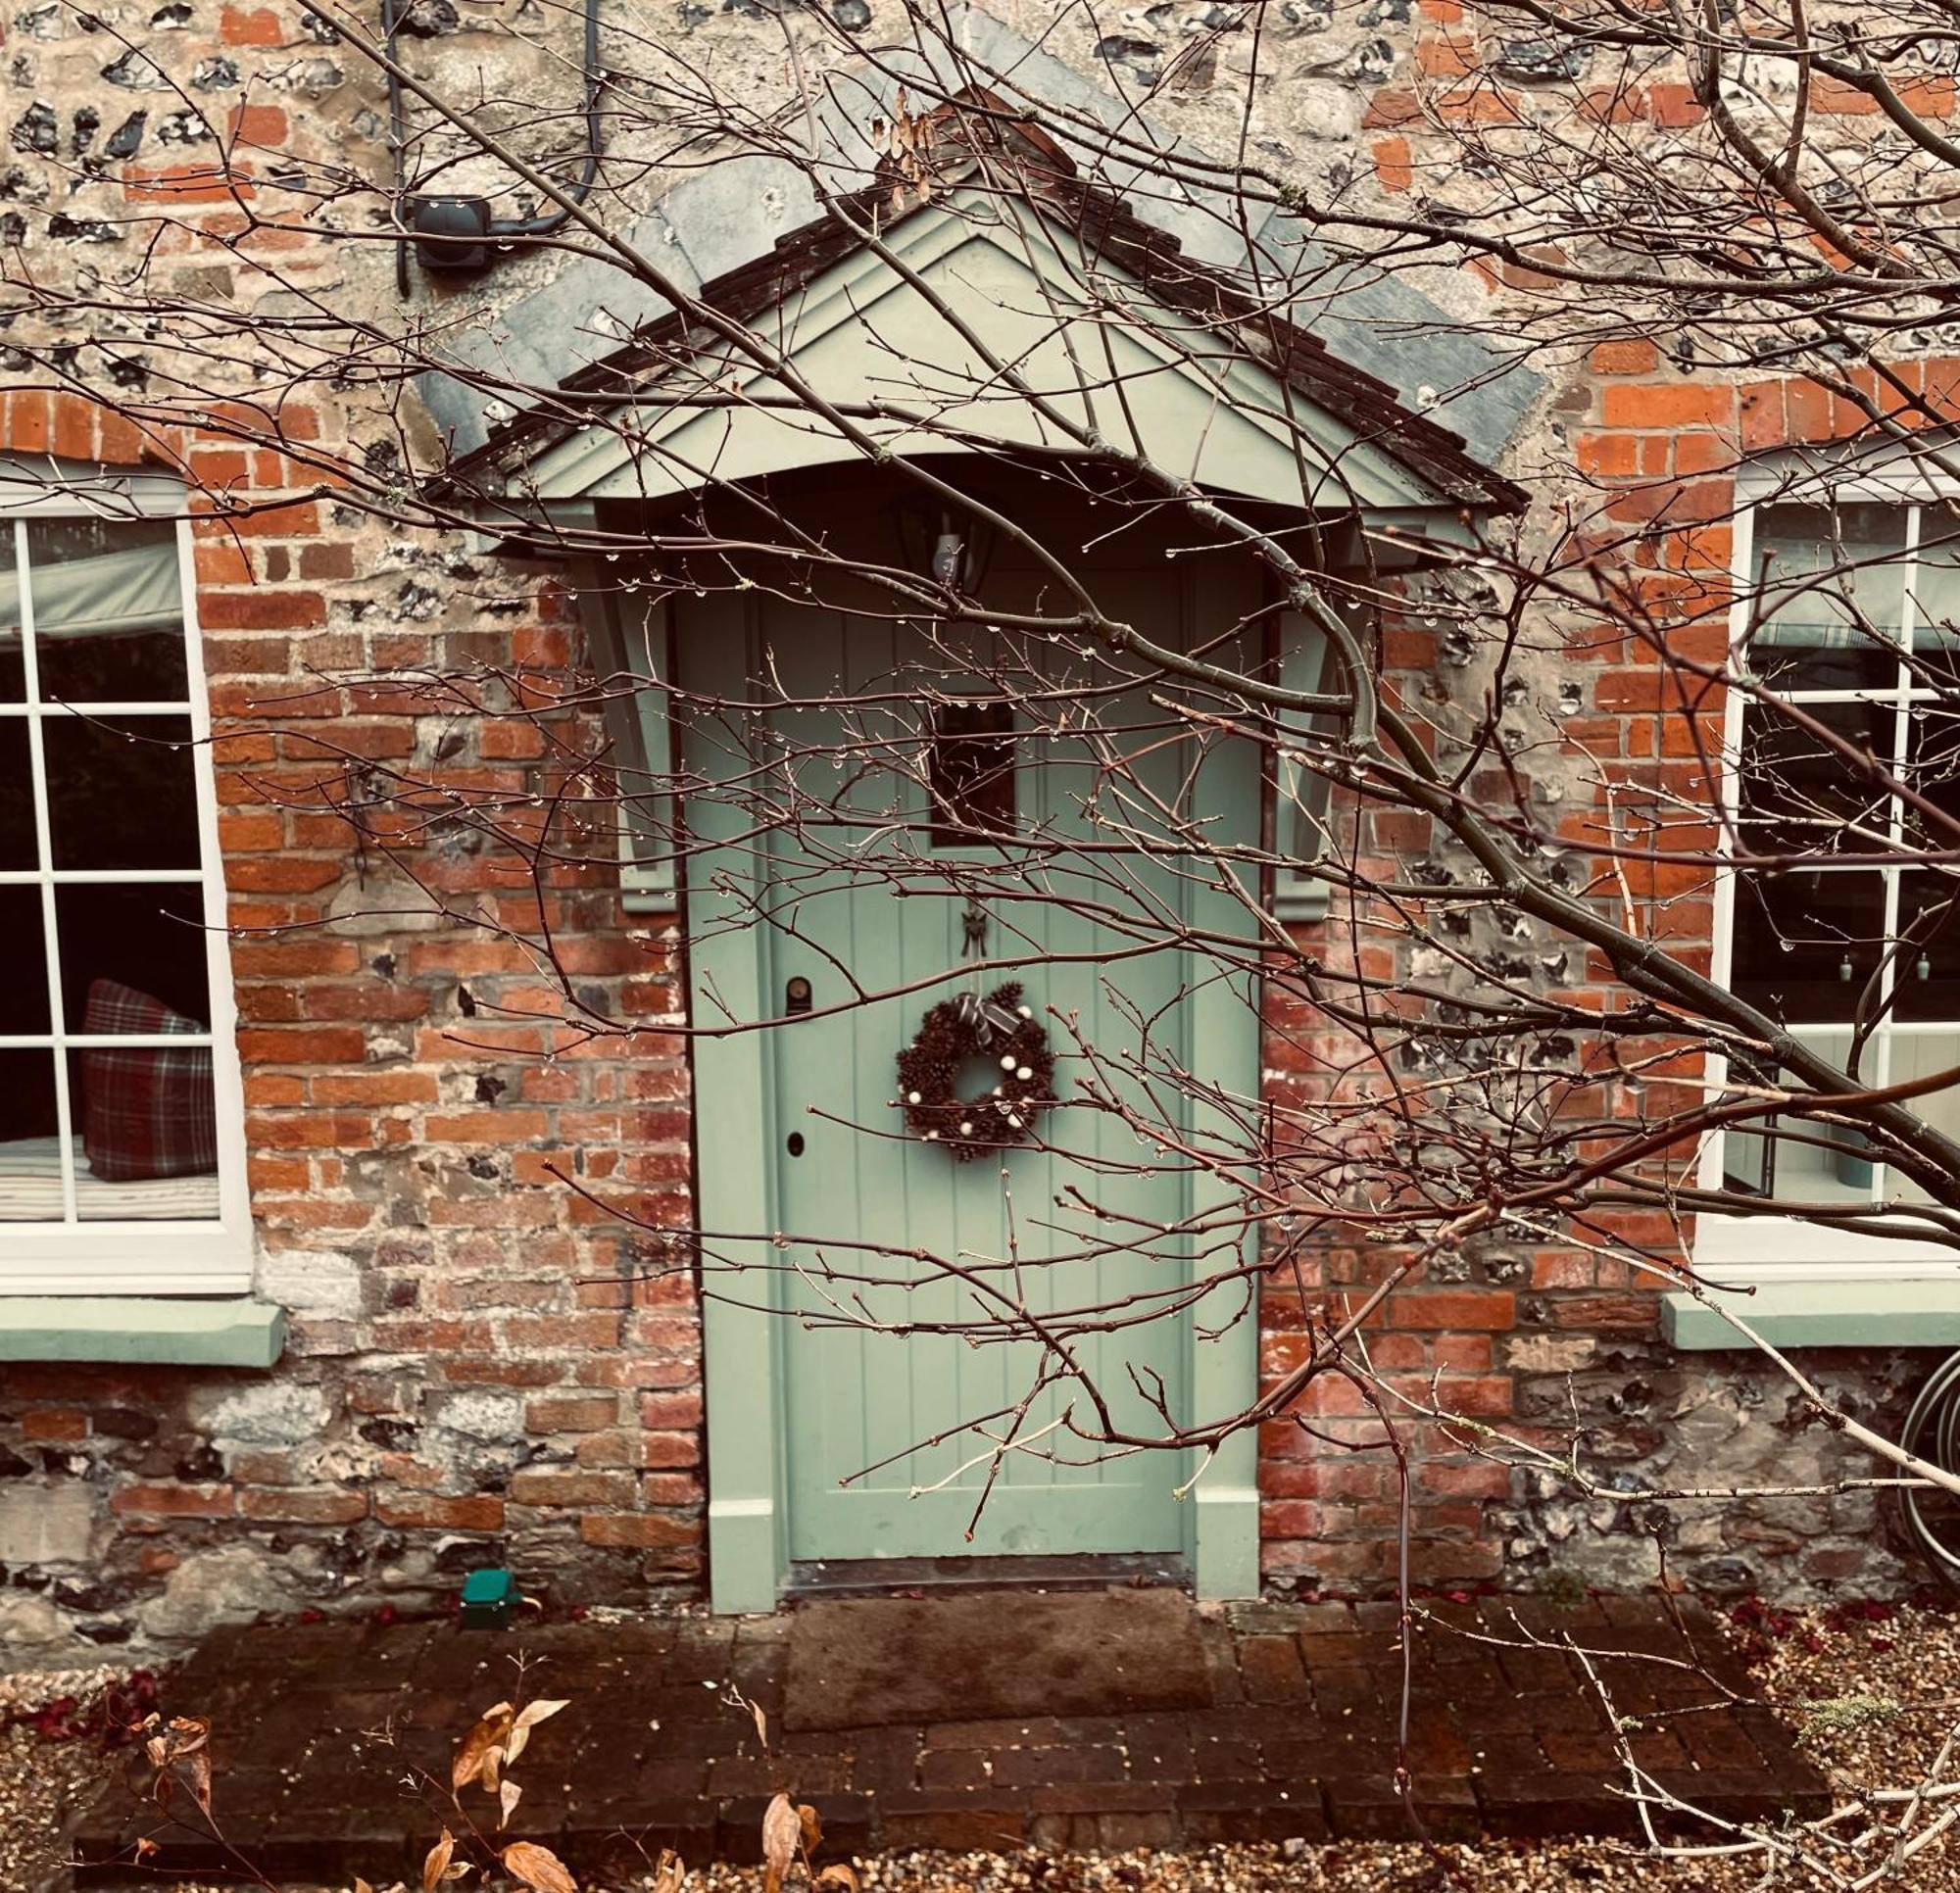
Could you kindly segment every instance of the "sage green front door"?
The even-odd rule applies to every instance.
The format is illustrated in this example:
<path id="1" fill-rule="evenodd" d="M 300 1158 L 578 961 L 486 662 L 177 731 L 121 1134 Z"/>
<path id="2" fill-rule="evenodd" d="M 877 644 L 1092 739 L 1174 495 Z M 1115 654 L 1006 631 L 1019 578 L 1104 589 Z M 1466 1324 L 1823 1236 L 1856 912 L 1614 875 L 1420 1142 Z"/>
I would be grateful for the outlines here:
<path id="1" fill-rule="evenodd" d="M 807 1561 L 982 1554 L 1177 1553 L 1189 1542 L 1185 1453 L 1101 1453 L 1069 1428 L 1070 1411 L 1092 1431 L 1091 1381 L 1120 1427 L 1154 1435 L 1190 1410 L 1194 1337 L 1177 1292 L 1190 1280 L 1206 1185 L 1137 1130 L 1178 1092 L 1169 1081 L 1143 1099 L 1138 1069 L 1244 1072 L 1254 1024 L 1246 987 L 1191 953 L 1179 923 L 1232 924 L 1232 902 L 1177 860 L 1119 846 L 1164 827 L 1153 805 L 1203 809 L 1222 833 L 1256 836 L 1257 752 L 1243 740 L 1198 744 L 1185 724 L 1094 654 L 1041 654 L 1049 682 L 1072 685 L 1095 730 L 1024 704 L 1006 757 L 1015 826 L 1051 846 L 957 845 L 929 839 L 927 733 L 946 705 L 921 703 L 1036 659 L 1032 646 L 985 629 L 926 634 L 892 618 L 747 594 L 687 603 L 677 615 L 682 685 L 748 707 L 694 714 L 682 735 L 688 770 L 776 780 L 781 819 L 760 843 L 719 850 L 689 909 L 698 959 L 721 964 L 738 930 L 754 953 L 757 1008 L 785 1022 L 761 1032 L 760 1098 L 766 1246 L 708 1241 L 710 1293 L 717 1258 L 760 1257 L 777 1308 L 776 1372 L 787 1557 Z M 931 1005 L 975 984 L 961 969 L 976 945 L 1021 983 L 1057 1054 L 1057 1107 L 1041 1120 L 1041 1141 L 965 1162 L 906 1133 L 894 1064 Z M 1095 572 L 1099 600 L 1173 644 L 1245 608 L 1224 581 L 1208 595 L 1133 559 Z M 984 1338 L 1019 1309 L 1106 1309 L 1112 1330 L 1073 1343 L 1079 1375 L 1035 1344 Z M 982 594 L 998 611 L 1054 604 L 1034 573 L 999 554 Z M 696 1018 L 730 1000 L 696 982 Z M 986 1092 L 982 1064 L 966 1073 L 961 1095 Z M 703 1129 L 704 1173 L 722 1158 Z M 1156 1320 L 1125 1321 L 1147 1304 L 1168 1310 Z M 1052 846 L 1070 839 L 1095 845 L 1081 855 Z"/>

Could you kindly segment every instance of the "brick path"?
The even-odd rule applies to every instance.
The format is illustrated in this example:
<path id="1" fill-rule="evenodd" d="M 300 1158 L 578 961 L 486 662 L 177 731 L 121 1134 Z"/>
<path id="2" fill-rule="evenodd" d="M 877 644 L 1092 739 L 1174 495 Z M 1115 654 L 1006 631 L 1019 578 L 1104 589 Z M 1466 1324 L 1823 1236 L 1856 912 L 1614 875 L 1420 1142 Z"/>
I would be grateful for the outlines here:
<path id="1" fill-rule="evenodd" d="M 525 1791 L 508 1837 L 547 1842 L 588 1873 L 641 1858 L 638 1846 L 754 1861 L 761 1809 L 779 1787 L 816 1805 L 826 1825 L 825 1857 L 899 1847 L 1126 1846 L 1221 1840 L 1408 1836 L 1390 1777 L 1400 1665 L 1391 1606 L 1242 1606 L 1202 1623 L 1212 1703 L 1187 1712 L 782 1733 L 777 1726 L 789 1619 L 656 1619 L 540 1626 L 499 1636 L 429 1624 L 271 1626 L 215 1634 L 168 1686 L 167 1707 L 213 1718 L 219 1758 L 216 1809 L 230 1838 L 270 1872 L 386 1883 L 417 1861 L 450 1811 L 443 1796 L 403 1788 L 412 1767 L 447 1775 L 452 1748 L 476 1714 L 501 1697 L 570 1696 L 513 1772 Z M 1627 1829 L 1601 1714 L 1568 1655 L 1426 1630 L 1416 1635 L 1412 1762 L 1422 1819 L 1437 1837 Z M 1766 1709 L 1731 1705 L 1701 1677 L 1621 1658 L 1600 1664 L 1621 1712 L 1642 1718 L 1638 1752 L 1672 1790 L 1729 1817 L 1823 1810 L 1823 1783 Z M 1527 1600 L 1515 1606 L 1531 1629 L 1603 1651 L 1682 1653 L 1681 1638 L 1656 1599 L 1603 1597 L 1567 1611 Z M 112 1860 L 144 1830 L 123 1789 L 92 1809 L 77 1833 L 86 1882 L 115 1881 Z M 1504 1599 L 1443 1610 L 1461 1625 L 1517 1640 Z M 770 1752 L 725 1691 L 730 1681 L 770 1716 Z M 1704 1657 L 1722 1648 L 1716 1626 L 1690 1604 L 1688 1626 Z M 206 1867 L 210 1854 L 168 1840 L 163 1866 Z M 1741 1690 L 1741 1672 L 1718 1655 L 1713 1673 Z M 512 1656 L 520 1648 L 534 1665 L 519 1691 Z M 465 1804 L 487 1827 L 487 1797 L 472 1789 Z"/>

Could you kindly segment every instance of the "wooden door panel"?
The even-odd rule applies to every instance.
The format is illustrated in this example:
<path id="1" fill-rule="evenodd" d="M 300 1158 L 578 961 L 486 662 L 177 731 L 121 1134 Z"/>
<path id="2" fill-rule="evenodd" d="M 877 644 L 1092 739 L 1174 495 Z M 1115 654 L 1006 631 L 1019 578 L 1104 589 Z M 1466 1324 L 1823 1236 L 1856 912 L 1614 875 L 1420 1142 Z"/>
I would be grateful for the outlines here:
<path id="1" fill-rule="evenodd" d="M 947 869 L 992 885 L 990 952 L 1036 959 L 1020 976 L 1035 1008 L 1073 1016 L 1089 1044 L 1134 1055 L 1144 1018 L 1161 1057 L 1194 1059 L 1188 957 L 1174 942 L 1139 954 L 1122 915 L 1144 915 L 1147 936 L 1200 898 L 1176 868 L 1133 854 L 1097 864 L 924 846 L 900 899 L 887 873 L 853 869 L 881 809 L 896 804 L 921 826 L 928 802 L 912 757 L 879 742 L 918 726 L 917 708 L 842 712 L 823 701 L 949 670 L 949 658 L 890 623 L 818 607 L 751 602 L 751 665 L 799 705 L 769 712 L 775 738 L 814 752 L 798 762 L 806 795 L 865 818 L 862 828 L 805 818 L 774 833 L 753 871 L 766 883 L 763 997 L 779 1014 L 790 980 L 808 979 L 815 1015 L 764 1036 L 775 1200 L 767 1212 L 780 1277 L 783 1443 L 792 1558 L 1178 1551 L 1188 1523 L 1172 1491 L 1188 1469 L 1180 1454 L 1142 1454 L 1100 1462 L 1091 1447 L 1054 1434 L 1063 1460 L 1008 1453 L 969 1541 L 966 1533 L 987 1477 L 988 1440 L 962 1429 L 1018 1401 L 1040 1363 L 1031 1344 L 976 1346 L 932 1326 L 965 1320 L 984 1300 L 933 1258 L 1006 1282 L 1010 1221 L 1022 1265 L 1014 1287 L 1037 1311 L 1119 1301 L 1188 1280 L 1190 1179 L 1157 1161 L 1119 1118 L 1066 1101 L 1042 1121 L 1044 1142 L 964 1164 L 908 1137 L 895 1104 L 895 1059 L 931 1004 L 958 990 L 965 897 Z M 1152 817 L 1107 766 L 1110 749 L 1143 756 L 1139 772 L 1161 795 L 1192 801 L 1165 719 L 1135 692 L 1133 733 L 1022 746 L 1015 770 L 1018 819 L 1035 832 L 1097 836 L 1151 831 Z M 1132 1372 L 1162 1384 L 1181 1412 L 1189 1378 L 1190 1329 L 1174 1318 L 1083 1342 L 1094 1377 L 1119 1416 L 1147 1432 L 1161 1425 L 1133 1387 Z M 1180 590 L 1154 571 L 1100 571 L 1098 595 L 1175 639 Z M 1249 746 L 1202 793 L 1251 835 L 1257 767 Z M 1048 1020 L 1062 1098 L 1087 1069 L 1060 1021 Z M 1042 595 L 1033 575 L 994 572 L 987 597 L 1022 609 Z M 1110 1223 L 1067 1201 L 1069 1184 L 1131 1221 L 1128 1247 L 1110 1251 Z M 1019 1427 L 1024 1439 L 1054 1421 L 1080 1389 L 1049 1389 Z M 680 613 L 684 678 L 689 635 L 727 636 L 726 609 Z M 903 995 L 827 1015 L 855 983 L 862 991 Z M 725 748 L 767 754 L 769 736 L 728 729 Z M 870 744 L 835 768 L 837 741 Z M 1104 725 L 1124 720 L 1104 697 Z"/>

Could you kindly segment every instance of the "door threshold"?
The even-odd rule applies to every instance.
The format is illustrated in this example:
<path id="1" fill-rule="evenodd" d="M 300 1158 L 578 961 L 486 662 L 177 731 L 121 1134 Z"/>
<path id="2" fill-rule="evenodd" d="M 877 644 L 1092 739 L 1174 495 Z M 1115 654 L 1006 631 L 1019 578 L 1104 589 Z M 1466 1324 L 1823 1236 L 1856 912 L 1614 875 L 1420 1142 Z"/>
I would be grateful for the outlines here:
<path id="1" fill-rule="evenodd" d="M 783 1596 L 794 1599 L 883 1596 L 902 1591 L 950 1592 L 1008 1588 L 1080 1591 L 1115 1587 L 1192 1589 L 1190 1562 L 1179 1553 L 1154 1554 L 909 1557 L 792 1562 Z"/>

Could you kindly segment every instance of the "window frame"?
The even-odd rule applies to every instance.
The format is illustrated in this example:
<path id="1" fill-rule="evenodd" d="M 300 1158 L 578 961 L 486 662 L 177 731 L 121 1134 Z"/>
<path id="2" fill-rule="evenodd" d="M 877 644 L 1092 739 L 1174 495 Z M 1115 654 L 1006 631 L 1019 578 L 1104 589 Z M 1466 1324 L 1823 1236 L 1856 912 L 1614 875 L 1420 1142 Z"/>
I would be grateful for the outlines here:
<path id="1" fill-rule="evenodd" d="M 219 1214 L 215 1220 L 148 1219 L 0 1223 L 0 1298 L 244 1294 L 253 1288 L 255 1248 L 248 1175 L 244 1105 L 208 689 L 196 604 L 194 544 L 186 489 L 173 479 L 0 458 L 0 530 L 12 535 L 15 559 L 25 565 L 27 521 L 61 517 L 105 516 L 173 520 L 185 655 L 185 706 L 171 705 L 167 713 L 188 715 L 200 856 L 195 882 L 202 894 L 219 1167 Z M 46 867 L 9 872 L 9 884 L 49 887 Z M 50 975 L 59 979 L 59 939 L 51 936 Z M 66 1095 L 67 1062 L 57 1051 L 57 1084 Z M 12 1035 L 3 1044 L 64 1035 Z M 24 614 L 31 625 L 31 589 L 24 591 Z M 36 807 L 36 822 L 44 827 L 48 811 Z M 65 1024 L 57 1011 L 50 1028 Z"/>
<path id="2" fill-rule="evenodd" d="M 1831 1229 L 1788 1214 L 1738 1215 L 1698 1211 L 1692 1262 L 1725 1283 L 1900 1283 L 1954 1278 L 1960 1253 L 1936 1241 Z M 1856 458 L 1769 456 L 1741 470 L 1737 481 L 1729 632 L 1732 651 L 1747 634 L 1758 518 L 1778 505 L 1880 505 L 1910 509 L 1960 499 L 1960 481 L 1932 472 L 1901 448 L 1875 455 L 1867 448 Z M 1746 694 L 1731 690 L 1724 706 L 1723 766 L 1717 793 L 1725 853 L 1739 811 Z M 1738 872 L 1726 863 L 1717 868 L 1712 898 L 1710 975 L 1716 985 L 1728 989 L 1733 977 Z M 1694 1173 L 1699 1189 L 1720 1190 L 1725 1173 L 1726 1129 L 1705 1137 Z M 1704 1081 L 1712 1097 L 1726 1082 L 1728 1060 L 1717 1051 L 1707 1055 Z M 1916 557 L 1919 526 L 1908 519 L 1901 544 Z M 1894 700 L 1895 689 L 1872 694 Z"/>

